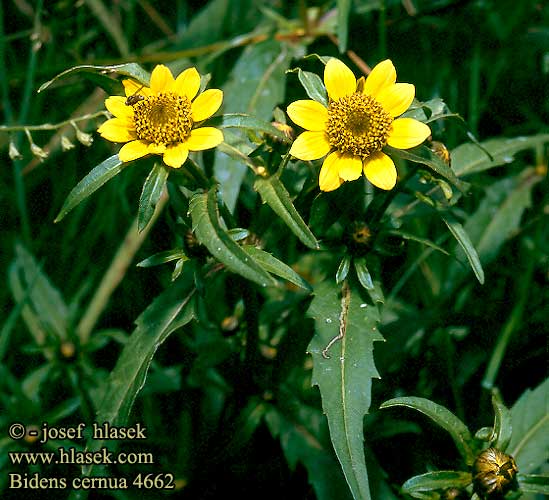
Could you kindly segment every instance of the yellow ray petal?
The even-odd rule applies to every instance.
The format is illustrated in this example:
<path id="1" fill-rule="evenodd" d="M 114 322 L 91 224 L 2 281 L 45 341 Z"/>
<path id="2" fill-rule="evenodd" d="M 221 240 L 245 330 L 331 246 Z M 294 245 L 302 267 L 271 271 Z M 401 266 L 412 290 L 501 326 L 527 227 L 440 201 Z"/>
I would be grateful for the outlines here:
<path id="1" fill-rule="evenodd" d="M 156 66 L 153 70 L 151 74 L 150 85 L 150 89 L 153 94 L 157 94 L 164 91 L 168 90 L 173 85 L 174 81 L 173 75 L 169 69 L 164 65 L 161 64 Z"/>
<path id="2" fill-rule="evenodd" d="M 329 156 L 334 156 L 334 164 L 340 178 L 345 181 L 352 181 L 358 179 L 362 173 L 362 161 L 359 157 L 346 154 L 344 155 L 338 152 L 334 152 Z"/>
<path id="3" fill-rule="evenodd" d="M 321 131 L 325 129 L 328 118 L 328 111 L 324 106 L 316 101 L 310 100 L 299 100 L 290 104 L 287 109 L 288 115 L 293 122 L 305 129 L 311 131 Z"/>
<path id="4" fill-rule="evenodd" d="M 220 144 L 224 140 L 223 133 L 219 130 L 213 127 L 200 127 L 202 128 L 193 129 L 187 141 L 183 143 L 189 151 L 198 151 L 212 148 Z"/>
<path id="5" fill-rule="evenodd" d="M 105 105 L 108 111 L 116 117 L 123 119 L 133 119 L 134 113 L 132 106 L 127 106 L 125 103 L 126 99 L 121 96 L 109 96 L 105 101 Z"/>
<path id="6" fill-rule="evenodd" d="M 189 154 L 189 150 L 186 144 L 178 144 L 174 146 L 168 146 L 163 156 L 163 160 L 165 164 L 173 168 L 180 168 L 186 160 Z"/>
<path id="7" fill-rule="evenodd" d="M 330 149 L 330 145 L 323 131 L 307 131 L 300 134 L 293 143 L 289 153 L 295 157 L 305 161 L 318 159 L 326 155 Z"/>
<path id="8" fill-rule="evenodd" d="M 319 186 L 322 191 L 332 191 L 340 187 L 343 182 L 343 180 L 339 177 L 337 165 L 338 158 L 337 157 L 338 153 L 334 152 L 327 156 L 323 163 L 319 176 Z"/>
<path id="9" fill-rule="evenodd" d="M 336 100 L 342 97 L 352 95 L 356 89 L 356 79 L 352 71 L 341 61 L 335 58 L 331 58 L 325 66 L 324 77 L 324 81 L 328 95 L 332 100 Z"/>
<path id="10" fill-rule="evenodd" d="M 148 143 L 148 152 L 151 154 L 162 154 L 167 150 L 167 146 L 164 144 Z"/>
<path id="11" fill-rule="evenodd" d="M 127 97 L 131 95 L 138 94 L 145 96 L 150 96 L 150 88 L 134 80 L 126 79 L 122 81 L 125 90 L 125 94 Z"/>
<path id="12" fill-rule="evenodd" d="M 172 91 L 182 96 L 186 96 L 191 101 L 197 94 L 200 87 L 200 76 L 196 68 L 192 67 L 185 70 L 181 73 L 176 78 L 172 87 Z"/>
<path id="13" fill-rule="evenodd" d="M 135 140 L 124 145 L 120 150 L 118 154 L 119 158 L 122 162 L 128 162 L 142 157 L 149 154 L 148 146 L 148 142 L 143 140 Z"/>
<path id="14" fill-rule="evenodd" d="M 136 134 L 135 129 L 129 127 L 126 120 L 116 118 L 106 120 L 98 129 L 98 133 L 104 138 L 112 142 L 127 142 L 136 139 Z"/>
<path id="15" fill-rule="evenodd" d="M 223 98 L 223 92 L 218 89 L 209 89 L 200 94 L 192 103 L 191 108 L 193 121 L 199 122 L 208 118 L 214 114 L 221 106 Z"/>
<path id="16" fill-rule="evenodd" d="M 391 60 L 387 59 L 377 64 L 368 76 L 365 83 L 363 93 L 376 97 L 379 92 L 383 89 L 396 83 L 396 70 Z"/>
<path id="17" fill-rule="evenodd" d="M 379 151 L 369 156 L 364 162 L 364 173 L 368 180 L 376 187 L 386 190 L 390 190 L 395 186 L 397 178 L 397 173 L 396 168 L 392 159 L 384 153 Z"/>
<path id="18" fill-rule="evenodd" d="M 387 142 L 390 146 L 401 149 L 407 149 L 418 145 L 428 138 L 431 133 L 429 126 L 417 120 L 410 118 L 400 118 L 393 121 Z"/>
<path id="19" fill-rule="evenodd" d="M 415 93 L 415 88 L 413 84 L 403 83 L 397 83 L 385 88 L 377 94 L 376 99 L 383 107 L 385 111 L 389 113 L 393 117 L 399 116 L 407 110 L 413 101 Z"/>

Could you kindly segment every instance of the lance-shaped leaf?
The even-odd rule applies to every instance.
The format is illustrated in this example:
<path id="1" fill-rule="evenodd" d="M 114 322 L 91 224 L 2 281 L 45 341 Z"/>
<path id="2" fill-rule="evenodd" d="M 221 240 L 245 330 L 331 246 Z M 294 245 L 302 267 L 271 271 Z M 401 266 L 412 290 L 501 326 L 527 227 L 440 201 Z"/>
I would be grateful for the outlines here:
<path id="1" fill-rule="evenodd" d="M 291 69 L 287 72 L 298 72 L 298 78 L 303 87 L 310 98 L 322 104 L 326 107 L 328 106 L 328 99 L 326 89 L 320 77 L 315 73 L 304 71 L 300 68 Z"/>
<path id="2" fill-rule="evenodd" d="M 338 11 L 337 23 L 338 47 L 340 53 L 344 53 L 347 49 L 348 33 L 349 15 L 351 7 L 351 0 L 337 0 L 337 13 Z"/>
<path id="3" fill-rule="evenodd" d="M 469 236 L 461 224 L 452 218 L 446 217 L 442 217 L 442 219 L 463 250 L 468 260 L 475 275 L 480 283 L 484 284 L 484 272 L 477 252 Z"/>
<path id="4" fill-rule="evenodd" d="M 517 478 L 520 490 L 527 493 L 534 493 L 541 494 L 549 496 L 549 476 L 545 475 L 540 475 L 518 474 Z"/>
<path id="5" fill-rule="evenodd" d="M 85 199 L 92 194 L 109 180 L 118 174 L 123 169 L 124 165 L 119 159 L 117 155 L 113 155 L 102 162 L 93 169 L 72 189 L 65 201 L 59 213 L 54 221 L 56 223 L 60 221 L 74 208 Z"/>
<path id="6" fill-rule="evenodd" d="M 472 465 L 475 456 L 471 447 L 472 437 L 468 428 L 462 421 L 446 408 L 425 398 L 415 397 L 402 397 L 392 399 L 384 402 L 380 407 L 381 409 L 399 406 L 409 407 L 421 412 L 430 418 L 448 432 L 453 439 L 460 453 L 468 465 Z"/>
<path id="7" fill-rule="evenodd" d="M 260 249 L 252 245 L 245 245 L 241 248 L 248 254 L 260 265 L 267 271 L 288 281 L 299 287 L 312 292 L 311 286 L 297 273 L 290 267 L 276 258 L 271 254 Z"/>
<path id="8" fill-rule="evenodd" d="M 425 493 L 433 492 L 438 490 L 439 492 L 448 488 L 455 488 L 462 489 L 468 486 L 472 481 L 471 473 L 459 471 L 434 471 L 427 473 L 412 477 L 403 484 L 402 488 L 402 492 L 416 498 L 431 498 Z"/>
<path id="9" fill-rule="evenodd" d="M 513 430 L 511 440 L 507 449 L 509 454 L 513 456 L 521 473 L 526 474 L 534 472 L 546 462 L 549 445 L 549 406 L 548 402 L 549 386 L 549 377 L 534 389 L 525 391 L 511 409 L 511 414 Z"/>
<path id="10" fill-rule="evenodd" d="M 104 66 L 92 65 L 81 65 L 70 68 L 57 75 L 52 79 L 42 84 L 38 90 L 38 92 L 42 92 L 59 80 L 75 74 L 82 73 L 85 77 L 90 78 L 95 80 L 98 75 L 104 76 L 106 74 L 115 73 L 135 79 L 140 83 L 147 86 L 149 86 L 150 74 L 144 70 L 141 66 L 136 63 L 126 63 L 124 64 Z"/>
<path id="11" fill-rule="evenodd" d="M 340 296 L 340 288 L 332 280 L 326 280 L 315 287 L 313 300 L 307 314 L 315 320 L 315 334 L 307 350 L 313 355 L 313 384 L 318 385 L 321 393 L 323 411 L 327 416 L 331 440 L 354 498 L 359 499 L 370 499 L 369 486 L 364 454 L 363 417 L 367 413 L 371 403 L 371 379 L 380 377 L 374 365 L 373 352 L 373 343 L 383 339 L 376 326 L 379 320 L 378 310 L 375 306 L 365 303 L 356 289 L 350 289 L 345 282 Z M 342 338 L 332 343 L 333 339 L 342 333 Z"/>
<path id="12" fill-rule="evenodd" d="M 266 179 L 258 178 L 255 182 L 254 189 L 259 192 L 264 203 L 267 203 L 273 210 L 286 224 L 299 239 L 303 243 L 310 248 L 315 249 L 319 249 L 319 245 L 315 237 L 293 205 L 289 194 L 285 187 L 277 176 L 273 176 Z"/>
<path id="13" fill-rule="evenodd" d="M 481 143 L 482 147 L 492 156 L 492 160 L 478 145 L 467 143 L 461 145 L 451 151 L 453 169 L 456 175 L 462 176 L 487 170 L 513 161 L 514 155 L 521 151 L 528 149 L 533 149 L 549 142 L 549 134 L 540 134 L 531 136 L 524 136 L 506 139 L 501 138 L 488 140 Z"/>
<path id="14" fill-rule="evenodd" d="M 138 219 L 138 231 L 141 232 L 147 225 L 153 216 L 155 208 L 166 184 L 169 173 L 168 168 L 161 162 L 157 162 L 154 166 L 147 177 L 143 186 L 139 202 Z"/>
<path id="15" fill-rule="evenodd" d="M 237 244 L 220 224 L 217 205 L 217 193 L 216 189 L 211 189 L 206 193 L 194 195 L 190 202 L 189 209 L 192 220 L 193 229 L 199 241 L 206 246 L 212 255 L 225 264 L 228 269 L 264 287 L 271 285 L 276 285 L 276 281 L 247 253 Z"/>
<path id="16" fill-rule="evenodd" d="M 220 129 L 235 128 L 250 130 L 263 133 L 270 135 L 283 142 L 290 142 L 289 138 L 280 130 L 270 123 L 250 115 L 239 113 L 230 113 L 208 119 L 208 125 L 213 126 Z"/>
<path id="17" fill-rule="evenodd" d="M 496 438 L 495 447 L 501 451 L 505 452 L 511 438 L 512 432 L 512 420 L 510 410 L 504 405 L 496 391 L 494 391 L 492 395 L 492 403 L 494 408 L 495 418 L 493 431 Z"/>
<path id="18" fill-rule="evenodd" d="M 136 264 L 137 267 L 150 267 L 168 263 L 172 261 L 181 259 L 188 260 L 182 248 L 176 248 L 174 249 L 160 252 L 156 253 L 145 259 Z"/>
<path id="19" fill-rule="evenodd" d="M 130 412 L 137 395 L 144 385 L 149 367 L 158 348 L 172 332 L 190 322 L 194 316 L 194 304 L 192 299 L 195 292 L 192 266 L 188 266 L 188 271 L 161 294 L 152 303 L 136 320 L 136 328 L 128 339 L 118 360 L 108 379 L 106 390 L 101 403 L 98 407 L 96 421 L 100 424 L 107 422 L 113 426 L 123 426 L 127 424 Z M 87 444 L 87 450 L 94 451 L 105 445 L 105 441 L 90 439 Z M 91 475 L 93 466 L 84 468 L 84 474 Z"/>
<path id="20" fill-rule="evenodd" d="M 405 159 L 416 163 L 420 163 L 428 166 L 434 171 L 446 179 L 457 188 L 464 193 L 469 189 L 469 184 L 463 181 L 459 180 L 453 170 L 447 164 L 425 145 L 422 145 L 417 147 L 405 150 L 401 149 L 393 148 L 389 146 L 385 146 L 384 150 L 392 156 Z"/>

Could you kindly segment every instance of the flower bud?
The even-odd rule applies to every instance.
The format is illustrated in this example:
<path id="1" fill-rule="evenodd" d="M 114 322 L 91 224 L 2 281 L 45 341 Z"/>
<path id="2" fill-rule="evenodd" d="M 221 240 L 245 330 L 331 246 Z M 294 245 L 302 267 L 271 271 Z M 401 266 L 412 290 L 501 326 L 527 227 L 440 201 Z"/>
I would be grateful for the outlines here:
<path id="1" fill-rule="evenodd" d="M 21 154 L 18 150 L 14 142 L 10 140 L 9 147 L 9 153 L 8 151 L 9 156 L 12 161 L 22 159 L 22 155 Z"/>
<path id="2" fill-rule="evenodd" d="M 93 136 L 90 134 L 84 132 L 77 128 L 76 129 L 76 137 L 79 142 L 85 146 L 90 146 L 93 142 Z"/>
<path id="3" fill-rule="evenodd" d="M 63 151 L 65 152 L 70 150 L 74 148 L 75 146 L 67 137 L 63 135 L 61 138 L 61 146 Z"/>
<path id="4" fill-rule="evenodd" d="M 482 499 L 501 498 L 509 491 L 517 488 L 516 476 L 518 471 L 516 464 L 512 456 L 506 454 L 495 448 L 492 447 L 485 450 L 478 455 L 473 465 L 473 480 L 474 490 Z"/>
<path id="5" fill-rule="evenodd" d="M 49 153 L 44 150 L 40 147 L 35 144 L 36 143 L 32 143 L 31 142 L 30 147 L 32 154 L 36 157 L 41 161 L 45 160 L 48 157 Z"/>

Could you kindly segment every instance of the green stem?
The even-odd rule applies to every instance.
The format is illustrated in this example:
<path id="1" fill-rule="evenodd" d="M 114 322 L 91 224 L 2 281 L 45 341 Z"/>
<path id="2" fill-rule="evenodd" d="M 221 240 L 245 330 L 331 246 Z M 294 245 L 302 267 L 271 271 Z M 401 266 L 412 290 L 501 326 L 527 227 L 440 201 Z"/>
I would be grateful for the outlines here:
<path id="1" fill-rule="evenodd" d="M 72 118 L 53 124 L 49 123 L 45 123 L 38 125 L 16 125 L 10 126 L 4 125 L 0 125 L 0 132 L 4 132 L 33 131 L 37 131 L 56 130 L 74 122 L 78 122 L 96 118 L 102 116 L 109 118 L 110 114 L 106 111 L 103 110 L 98 112 L 84 115 L 76 118 Z"/>
<path id="2" fill-rule="evenodd" d="M 382 60 L 386 59 L 387 47 L 386 17 L 386 10 L 385 1 L 383 0 L 380 2 L 379 19 L 379 34 L 378 32 L 379 40 L 379 59 Z"/>
<path id="3" fill-rule="evenodd" d="M 469 104 L 468 121 L 471 132 L 476 136 L 478 135 L 478 127 L 480 111 L 479 106 L 480 79 L 481 61 L 480 50 L 478 42 L 474 45 L 471 62 L 469 85 Z"/>
<path id="4" fill-rule="evenodd" d="M 0 88 L 2 95 L 2 102 L 7 124 L 13 122 L 13 114 L 9 97 L 9 88 L 5 62 L 5 45 L 6 39 L 4 31 L 4 21 L 3 2 L 0 2 Z"/>
<path id="5" fill-rule="evenodd" d="M 166 189 L 157 203 L 153 216 L 143 231 L 139 232 L 137 218 L 133 222 L 102 280 L 86 311 L 78 325 L 76 330 L 82 346 L 88 342 L 89 337 L 99 318 L 106 306 L 110 297 L 125 275 L 136 253 L 146 238 L 168 200 Z"/>

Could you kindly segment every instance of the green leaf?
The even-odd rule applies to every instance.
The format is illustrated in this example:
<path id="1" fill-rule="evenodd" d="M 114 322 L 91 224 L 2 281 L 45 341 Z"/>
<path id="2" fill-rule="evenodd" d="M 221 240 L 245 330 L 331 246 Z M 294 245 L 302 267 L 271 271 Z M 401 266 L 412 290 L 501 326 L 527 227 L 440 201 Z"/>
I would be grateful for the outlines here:
<path id="1" fill-rule="evenodd" d="M 373 343 L 383 339 L 376 326 L 379 320 L 377 308 L 362 301 L 358 290 L 352 290 L 344 283 L 342 291 L 343 297 L 339 297 L 339 287 L 330 279 L 315 286 L 314 297 L 307 314 L 315 320 L 315 334 L 308 347 L 308 351 L 313 355 L 313 370 L 312 383 L 319 386 L 323 410 L 327 416 L 331 440 L 354 498 L 369 500 L 370 496 L 367 472 L 365 462 L 363 435 L 363 417 L 367 413 L 371 403 L 371 379 L 379 377 L 373 358 Z M 340 332 L 344 332 L 344 336 L 331 345 L 327 354 L 329 358 L 325 357 L 327 347 Z"/>
<path id="2" fill-rule="evenodd" d="M 358 279 L 361 285 L 367 290 L 374 290 L 374 284 L 372 278 L 368 269 L 366 265 L 366 261 L 364 257 L 355 258 L 353 262 Z"/>
<path id="3" fill-rule="evenodd" d="M 273 256 L 269 253 L 262 250 L 252 245 L 245 245 L 241 247 L 247 253 L 265 270 L 290 282 L 297 286 L 309 291 L 312 291 L 311 286 L 298 274 L 290 267 Z"/>
<path id="4" fill-rule="evenodd" d="M 545 495 L 549 495 L 549 476 L 545 475 L 534 475 L 522 474 L 518 473 L 517 476 L 517 480 L 520 488 L 523 492 L 530 493 L 537 493 Z"/>
<path id="5" fill-rule="evenodd" d="M 533 390 L 528 389 L 524 392 L 511 409 L 511 413 L 513 432 L 508 448 L 508 453 L 515 458 L 519 471 L 524 475 L 535 471 L 546 463 L 549 446 L 549 414 L 548 410 L 549 378 L 548 378 Z"/>
<path id="6" fill-rule="evenodd" d="M 53 286 L 36 261 L 31 253 L 26 250 L 22 245 L 17 244 L 15 248 L 16 257 L 9 269 L 9 285 L 15 301 L 19 304 L 25 301 L 22 310 L 22 315 L 29 330 L 33 336 L 37 345 L 42 346 L 46 340 L 46 333 L 53 334 L 59 339 L 65 339 L 67 335 L 69 312 L 66 304 L 59 290 Z"/>
<path id="7" fill-rule="evenodd" d="M 496 439 L 494 447 L 504 452 L 506 450 L 512 435 L 512 420 L 510 410 L 504 405 L 496 391 L 493 391 L 492 396 L 492 402 L 495 414 L 494 431 Z"/>
<path id="8" fill-rule="evenodd" d="M 59 80 L 75 74 L 82 73 L 86 76 L 92 75 L 94 76 L 115 73 L 132 78 L 145 86 L 149 86 L 150 74 L 144 70 L 141 66 L 136 63 L 126 63 L 124 64 L 103 66 L 91 65 L 82 65 L 73 67 L 64 71 L 39 87 L 38 92 L 42 92 L 52 85 L 55 82 Z"/>
<path id="9" fill-rule="evenodd" d="M 208 120 L 208 126 L 213 126 L 222 129 L 235 128 L 254 131 L 258 133 L 265 133 L 281 141 L 286 143 L 290 142 L 289 138 L 280 130 L 270 123 L 250 115 L 239 113 L 232 113 L 214 117 Z"/>
<path id="10" fill-rule="evenodd" d="M 60 221 L 74 208 L 85 199 L 92 194 L 104 184 L 119 173 L 124 168 L 124 164 L 119 160 L 118 155 L 113 155 L 92 169 L 72 190 L 69 194 L 54 222 L 56 223 Z"/>
<path id="11" fill-rule="evenodd" d="M 265 418 L 266 423 L 273 437 L 278 437 L 287 462 L 293 471 L 299 461 L 307 468 L 307 479 L 312 486 L 318 500 L 346 500 L 352 498 L 341 470 L 331 450 L 329 441 L 323 442 L 325 422 L 319 420 L 325 418 L 319 410 L 301 404 L 297 401 L 290 399 L 290 404 L 294 402 L 294 407 L 299 408 L 299 413 L 296 415 L 283 412 L 281 408 L 273 406 L 268 408 Z"/>
<path id="12" fill-rule="evenodd" d="M 394 156 L 414 162 L 426 165 L 432 169 L 432 170 L 446 179 L 463 193 L 467 192 L 469 188 L 469 184 L 463 181 L 459 180 L 453 170 L 447 164 L 425 145 L 422 145 L 417 147 L 405 150 L 401 149 L 393 148 L 389 146 L 385 146 L 384 150 L 392 156 Z"/>
<path id="13" fill-rule="evenodd" d="M 142 191 L 139 202 L 138 219 L 138 232 L 143 231 L 153 216 L 155 208 L 166 185 L 167 180 L 169 173 L 169 169 L 161 162 L 157 162 L 152 168 L 143 185 Z"/>
<path id="14" fill-rule="evenodd" d="M 258 178 L 254 184 L 254 188 L 261 196 L 263 202 L 268 204 L 273 210 L 286 224 L 299 239 L 303 243 L 310 248 L 315 249 L 319 249 L 319 245 L 315 237 L 293 205 L 288 192 L 278 177 L 272 176 L 266 179 Z"/>
<path id="15" fill-rule="evenodd" d="M 464 227 L 474 243 L 481 260 L 485 265 L 495 259 L 501 247 L 519 228 L 524 211 L 532 205 L 532 189 L 534 185 L 541 181 L 542 177 L 535 175 L 534 169 L 527 169 L 517 176 L 501 180 L 487 188 L 485 196 L 474 214 L 467 219 Z"/>
<path id="16" fill-rule="evenodd" d="M 351 258 L 349 255 L 345 255 L 342 259 L 336 273 L 336 284 L 340 284 L 345 280 L 348 275 L 350 268 Z"/>
<path id="17" fill-rule="evenodd" d="M 380 407 L 381 409 L 399 406 L 409 407 L 421 412 L 430 418 L 444 429 L 450 434 L 463 458 L 468 465 L 472 465 L 475 456 L 471 447 L 472 437 L 469 430 L 465 424 L 451 412 L 444 407 L 424 398 L 416 397 L 403 397 L 387 400 Z"/>
<path id="18" fill-rule="evenodd" d="M 468 486 L 472 481 L 472 477 L 470 473 L 466 472 L 449 470 L 451 471 L 435 471 L 412 477 L 405 482 L 402 486 L 402 493 L 410 495 L 415 498 L 430 498 L 423 493 L 439 490 L 444 490 L 448 488 L 455 488 L 462 489 Z"/>
<path id="19" fill-rule="evenodd" d="M 448 217 L 442 217 L 442 219 L 465 253 L 468 260 L 475 275 L 480 283 L 484 284 L 484 272 L 477 252 L 471 241 L 470 237 L 460 223 Z"/>
<path id="20" fill-rule="evenodd" d="M 337 3 L 337 13 L 338 11 L 337 22 L 338 48 L 340 53 L 343 53 L 347 50 L 348 32 L 349 15 L 351 7 L 351 0 L 338 0 Z"/>
<path id="21" fill-rule="evenodd" d="M 264 287 L 271 285 L 276 285 L 276 281 L 251 257 L 240 247 L 220 225 L 217 204 L 217 189 L 211 189 L 206 193 L 194 195 L 190 202 L 189 210 L 192 220 L 193 229 L 199 241 L 206 246 L 213 256 L 226 265 L 228 269 Z"/>
<path id="22" fill-rule="evenodd" d="M 139 262 L 136 266 L 139 267 L 151 267 L 163 264 L 170 262 L 174 260 L 183 259 L 188 260 L 184 252 L 180 247 L 175 249 L 169 250 L 157 253 Z"/>
<path id="23" fill-rule="evenodd" d="M 468 143 L 459 146 L 451 151 L 452 162 L 452 166 L 457 176 L 467 175 L 487 170 L 502 165 L 511 163 L 518 152 L 528 149 L 534 149 L 548 142 L 549 142 L 549 134 L 539 134 L 531 136 L 523 136 L 507 139 L 500 138 L 496 139 L 491 139 L 480 143 L 492 156 L 493 160 L 481 149 L 476 145 Z"/>
<path id="24" fill-rule="evenodd" d="M 170 334 L 190 322 L 194 316 L 194 307 L 193 296 L 195 291 L 194 287 L 193 272 L 189 267 L 189 271 L 176 281 L 159 296 L 151 304 L 136 320 L 136 328 L 128 339 L 108 380 L 102 403 L 98 406 L 96 421 L 100 423 L 107 422 L 113 426 L 125 426 L 128 422 L 130 412 L 137 395 L 144 385 L 149 367 L 157 350 Z M 90 439 L 87 443 L 86 450 L 96 451 L 105 445 L 105 441 Z M 90 475 L 94 466 L 84 467 L 84 474 Z"/>
<path id="25" fill-rule="evenodd" d="M 403 239 L 415 241 L 434 249 L 446 255 L 451 255 L 446 250 L 433 242 L 425 238 L 419 237 L 410 233 L 405 232 L 398 230 L 389 230 L 386 234 L 391 234 L 403 238 Z"/>
<path id="26" fill-rule="evenodd" d="M 321 78 L 315 73 L 304 71 L 300 68 L 295 68 L 287 71 L 290 73 L 297 72 L 299 80 L 307 94 L 311 99 L 316 101 L 327 107 L 328 105 L 328 99 L 326 89 Z"/>
<path id="27" fill-rule="evenodd" d="M 288 44 L 279 42 L 271 38 L 266 41 L 252 44 L 245 48 L 235 65 L 224 88 L 224 111 L 230 113 L 240 113 L 244 112 L 252 115 L 263 121 L 270 121 L 274 109 L 280 102 L 284 102 L 284 96 L 286 83 L 285 72 L 299 47 L 292 47 Z M 230 212 L 234 209 L 246 168 L 241 162 L 216 151 L 215 155 L 214 170 L 215 177 L 221 183 L 221 194 Z M 246 154 L 253 149 L 247 141 L 239 147 Z"/>

